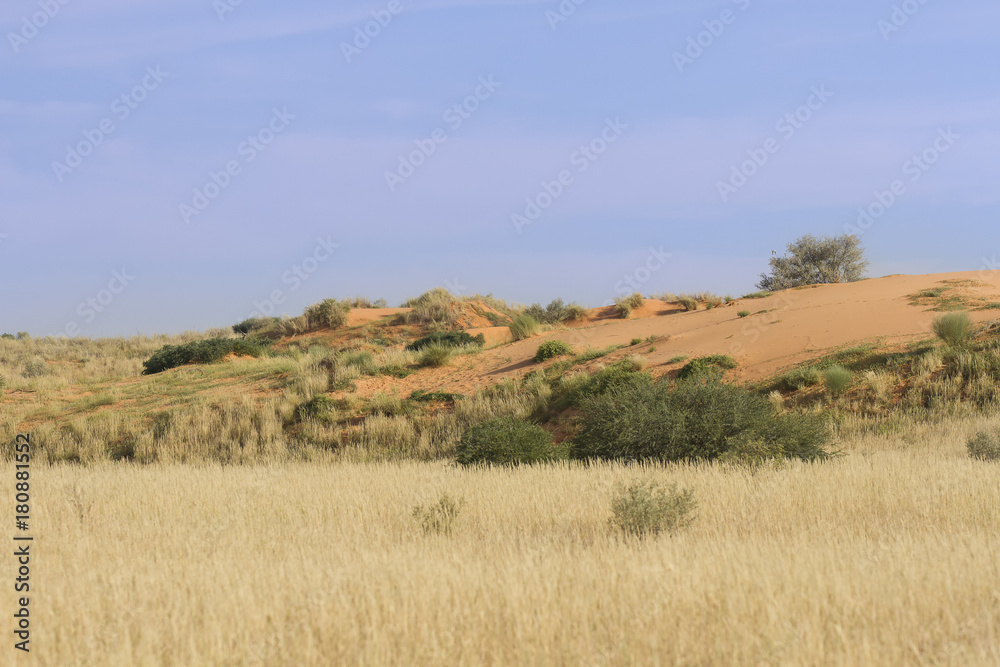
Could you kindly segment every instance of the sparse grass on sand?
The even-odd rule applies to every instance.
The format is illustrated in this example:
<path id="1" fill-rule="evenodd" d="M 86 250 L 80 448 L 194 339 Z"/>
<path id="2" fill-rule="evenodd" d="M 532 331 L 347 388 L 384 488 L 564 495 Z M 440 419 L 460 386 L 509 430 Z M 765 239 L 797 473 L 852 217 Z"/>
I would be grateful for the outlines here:
<path id="1" fill-rule="evenodd" d="M 412 665 L 593 664 L 997 665 L 1000 661 L 1000 566 L 996 557 L 1000 520 L 997 464 L 969 458 L 965 436 L 997 423 L 981 419 L 912 427 L 895 436 L 858 438 L 842 443 L 847 456 L 817 466 L 796 462 L 752 468 L 717 465 L 633 467 L 603 464 L 461 469 L 441 463 L 301 464 L 254 466 L 113 464 L 36 466 L 34 519 L 44 544 L 38 603 L 32 612 L 37 665 L 228 664 L 408 664 Z M 693 490 L 699 502 L 691 525 L 656 538 L 629 539 L 609 524 L 615 487 L 647 478 Z M 465 502 L 447 531 L 427 531 L 412 508 L 435 503 L 444 493 Z M 13 516 L 13 495 L 4 493 L 5 516 Z M 5 558 L 6 577 L 12 581 L 14 561 Z"/>

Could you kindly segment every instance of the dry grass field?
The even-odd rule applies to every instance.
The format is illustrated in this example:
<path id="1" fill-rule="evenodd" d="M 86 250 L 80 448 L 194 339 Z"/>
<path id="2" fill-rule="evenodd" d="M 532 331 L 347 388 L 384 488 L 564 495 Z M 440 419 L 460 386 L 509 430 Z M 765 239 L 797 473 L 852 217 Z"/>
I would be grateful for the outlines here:
<path id="1" fill-rule="evenodd" d="M 443 462 L 285 464 L 259 466 L 98 464 L 38 466 L 34 471 L 37 588 L 33 602 L 35 651 L 16 665 L 301 665 L 380 664 L 687 665 L 997 665 L 1000 661 L 1000 466 L 968 458 L 964 439 L 997 420 L 970 419 L 906 428 L 895 436 L 842 441 L 845 456 L 823 464 L 786 463 L 783 467 L 557 465 L 514 469 L 461 469 Z M 621 537 L 608 523 L 610 497 L 616 482 L 651 477 L 695 490 L 698 506 L 695 522 L 679 532 L 643 539 Z M 424 532 L 412 509 L 436 501 L 445 492 L 464 502 L 450 535 Z"/>

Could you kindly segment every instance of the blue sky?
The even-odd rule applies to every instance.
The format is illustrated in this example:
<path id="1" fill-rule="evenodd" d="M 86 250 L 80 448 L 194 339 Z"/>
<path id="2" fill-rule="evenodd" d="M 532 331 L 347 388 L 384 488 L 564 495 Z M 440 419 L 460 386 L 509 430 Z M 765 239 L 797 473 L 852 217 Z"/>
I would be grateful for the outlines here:
<path id="1" fill-rule="evenodd" d="M 703 1 L 455 0 L 352 2 L 225 0 L 7 0 L 0 11 L 0 331 L 96 336 L 177 331 L 229 325 L 259 310 L 291 314 L 322 298 L 364 295 L 397 303 L 437 285 L 529 303 L 558 297 L 598 306 L 635 284 L 642 292 L 708 290 L 737 295 L 751 290 L 771 255 L 801 234 L 829 235 L 861 230 L 874 275 L 977 270 L 1000 256 L 998 178 L 1000 171 L 999 5 L 985 0 L 880 2 Z M 860 228 L 859 208 L 874 213 Z"/>

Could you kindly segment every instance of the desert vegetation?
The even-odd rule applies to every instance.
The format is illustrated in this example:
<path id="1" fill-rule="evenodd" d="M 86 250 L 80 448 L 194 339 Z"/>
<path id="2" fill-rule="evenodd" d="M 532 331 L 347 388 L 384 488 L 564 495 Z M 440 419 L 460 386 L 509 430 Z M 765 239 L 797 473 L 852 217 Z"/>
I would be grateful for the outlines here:
<path id="1" fill-rule="evenodd" d="M 997 660 L 997 575 L 990 541 L 997 528 L 996 478 L 1000 456 L 1000 324 L 984 321 L 971 291 L 961 293 L 966 309 L 935 311 L 938 300 L 966 287 L 949 282 L 940 294 L 908 301 L 927 316 L 926 332 L 903 343 L 870 340 L 830 349 L 757 380 L 745 380 L 745 358 L 726 355 L 726 339 L 710 354 L 686 347 L 691 338 L 654 327 L 672 318 L 689 326 L 764 326 L 774 300 L 752 319 L 704 313 L 728 302 L 710 293 L 673 296 L 696 306 L 621 320 L 578 317 L 558 298 L 542 309 L 430 291 L 406 307 L 350 324 L 359 300 L 325 299 L 294 318 L 261 318 L 206 332 L 100 341 L 0 336 L 0 441 L 30 429 L 36 444 L 36 466 L 55 502 L 40 504 L 54 549 L 45 581 L 53 606 L 39 611 L 39 622 L 57 643 L 49 663 L 103 662 L 206 662 L 266 663 L 276 656 L 298 662 L 431 662 L 444 655 L 452 664 L 586 662 L 601 654 L 616 662 L 767 663 L 877 662 L 916 663 L 991 664 Z M 291 541 L 303 546 L 281 564 L 303 574 L 294 581 L 275 578 L 266 554 Z M 174 585 L 180 576 L 214 594 L 197 606 Z M 488 367 L 485 382 L 455 388 L 448 380 Z M 190 553 L 190 525 L 204 526 L 205 554 Z M 589 338 L 591 327 L 628 327 L 618 339 Z M 99 581 L 87 565 L 98 558 L 117 575 Z M 125 643 L 108 639 L 91 618 L 135 639 Z M 731 610 L 723 616 L 709 612 L 705 598 Z M 486 323 L 512 335 L 486 339 Z M 570 620 L 586 633 L 557 632 Z M 160 609 L 182 609 L 164 622 Z M 456 626 L 476 642 L 457 639 Z"/>

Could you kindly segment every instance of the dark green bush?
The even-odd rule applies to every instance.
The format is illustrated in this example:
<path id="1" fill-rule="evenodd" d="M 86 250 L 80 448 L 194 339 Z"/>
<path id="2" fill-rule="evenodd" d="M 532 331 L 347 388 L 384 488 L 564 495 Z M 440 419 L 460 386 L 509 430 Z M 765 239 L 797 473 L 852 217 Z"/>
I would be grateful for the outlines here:
<path id="1" fill-rule="evenodd" d="M 737 313 L 738 318 L 745 318 L 751 315 L 751 312 L 747 310 L 742 310 Z"/>
<path id="2" fill-rule="evenodd" d="M 451 331 L 447 332 L 440 331 L 431 333 L 405 347 L 407 351 L 420 351 L 427 347 L 438 345 L 448 347 L 461 347 L 469 345 L 477 345 L 481 347 L 485 345 L 485 338 L 483 334 L 473 336 L 463 331 Z"/>
<path id="3" fill-rule="evenodd" d="M 700 375 L 711 374 L 717 374 L 737 367 L 737 363 L 729 355 L 713 355 L 703 357 L 695 358 L 685 365 L 678 373 L 678 379 L 686 379 Z"/>
<path id="4" fill-rule="evenodd" d="M 462 465 L 486 464 L 505 465 L 530 464 L 552 461 L 562 457 L 553 442 L 553 437 L 540 426 L 532 422 L 512 416 L 506 416 L 489 420 L 473 427 L 463 435 L 457 448 L 456 461 Z"/>
<path id="5" fill-rule="evenodd" d="M 559 340 L 551 340 L 543 343 L 538 347 L 534 360 L 539 363 L 558 356 L 573 354 L 570 346 L 564 342 Z"/>
<path id="6" fill-rule="evenodd" d="M 714 380 L 701 378 L 679 382 L 674 386 L 664 383 L 637 383 L 615 388 L 583 401 L 584 427 L 571 444 L 571 457 L 578 459 L 598 459 L 631 461 L 652 460 L 668 461 L 715 460 L 751 437 L 773 448 L 776 457 L 815 460 L 827 458 L 830 454 L 823 448 L 829 437 L 825 422 L 816 415 L 781 414 L 766 398 L 748 390 Z"/>
<path id="7" fill-rule="evenodd" d="M 158 373 L 190 363 L 205 364 L 216 362 L 231 354 L 244 356 L 259 357 L 262 351 L 259 345 L 244 340 L 226 339 L 217 338 L 204 340 L 176 346 L 172 345 L 166 345 L 144 362 L 144 376 Z"/>

